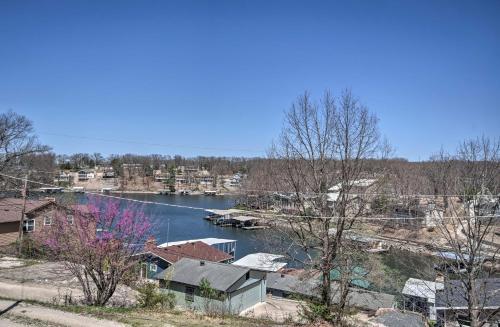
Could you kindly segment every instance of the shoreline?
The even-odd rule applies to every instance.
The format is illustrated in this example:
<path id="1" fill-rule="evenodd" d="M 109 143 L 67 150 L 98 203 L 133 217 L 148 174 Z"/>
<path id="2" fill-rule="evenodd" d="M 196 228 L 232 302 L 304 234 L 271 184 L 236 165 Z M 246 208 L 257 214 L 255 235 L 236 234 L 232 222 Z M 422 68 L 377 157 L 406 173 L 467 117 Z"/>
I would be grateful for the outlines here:
<path id="1" fill-rule="evenodd" d="M 142 194 L 165 195 L 174 195 L 193 196 L 197 196 L 201 195 L 208 196 L 235 196 L 239 194 L 238 192 L 229 192 L 213 194 L 205 194 L 204 191 L 192 191 L 189 193 L 182 193 L 178 191 L 175 192 L 161 193 L 165 190 L 151 191 L 127 190 L 122 191 L 118 190 L 111 190 L 104 192 L 100 189 L 86 189 L 82 191 L 78 191 L 64 190 L 63 193 L 83 193 L 87 192 L 98 193 L 106 194 L 107 193 L 115 195 L 118 194 Z"/>

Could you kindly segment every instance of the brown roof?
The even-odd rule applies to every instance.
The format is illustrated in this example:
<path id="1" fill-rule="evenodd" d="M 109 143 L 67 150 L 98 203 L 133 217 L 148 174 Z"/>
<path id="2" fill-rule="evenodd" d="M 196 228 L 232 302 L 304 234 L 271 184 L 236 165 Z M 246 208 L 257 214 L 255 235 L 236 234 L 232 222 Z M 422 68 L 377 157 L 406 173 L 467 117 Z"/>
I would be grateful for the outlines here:
<path id="1" fill-rule="evenodd" d="M 16 222 L 20 220 L 23 204 L 23 199 L 19 198 L 4 198 L 0 200 L 0 223 Z M 25 214 L 30 214 L 54 202 L 51 200 L 27 200 Z"/>
<path id="2" fill-rule="evenodd" d="M 217 262 L 222 262 L 233 258 L 231 255 L 216 249 L 206 243 L 199 241 L 160 248 L 153 245 L 147 245 L 145 250 L 173 264 L 183 258 L 189 258 Z"/>

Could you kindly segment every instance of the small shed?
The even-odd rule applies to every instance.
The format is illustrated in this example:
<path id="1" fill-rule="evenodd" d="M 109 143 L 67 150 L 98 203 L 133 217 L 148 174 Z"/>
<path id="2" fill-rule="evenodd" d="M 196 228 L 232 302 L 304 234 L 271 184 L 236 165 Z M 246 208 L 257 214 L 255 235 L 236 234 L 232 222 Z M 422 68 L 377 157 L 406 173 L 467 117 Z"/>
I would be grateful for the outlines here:
<path id="1" fill-rule="evenodd" d="M 403 297 L 403 309 L 421 313 L 431 320 L 436 320 L 436 314 L 435 303 L 436 291 L 443 290 L 444 286 L 443 283 L 423 280 L 414 278 L 408 278 L 402 291 Z"/>

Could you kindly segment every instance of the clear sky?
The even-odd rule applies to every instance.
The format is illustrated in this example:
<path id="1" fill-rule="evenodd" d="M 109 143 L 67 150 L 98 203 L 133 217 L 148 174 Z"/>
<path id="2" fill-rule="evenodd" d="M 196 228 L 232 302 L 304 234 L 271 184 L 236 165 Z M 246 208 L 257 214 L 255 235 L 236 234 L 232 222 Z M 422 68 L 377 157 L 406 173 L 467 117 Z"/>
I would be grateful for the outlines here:
<path id="1" fill-rule="evenodd" d="M 319 97 L 327 87 L 337 94 L 344 88 L 349 88 L 379 117 L 381 130 L 395 147 L 397 155 L 414 160 L 425 159 L 442 146 L 453 152 L 460 140 L 481 135 L 500 137 L 500 1 L 328 1 L 69 1 L 20 1 L 0 0 L 0 111 L 11 109 L 31 118 L 42 141 L 52 146 L 55 152 L 150 153 L 193 155 L 260 155 L 279 134 L 284 112 L 299 94 L 306 90 Z M 53 134 L 86 137 L 77 138 Z"/>

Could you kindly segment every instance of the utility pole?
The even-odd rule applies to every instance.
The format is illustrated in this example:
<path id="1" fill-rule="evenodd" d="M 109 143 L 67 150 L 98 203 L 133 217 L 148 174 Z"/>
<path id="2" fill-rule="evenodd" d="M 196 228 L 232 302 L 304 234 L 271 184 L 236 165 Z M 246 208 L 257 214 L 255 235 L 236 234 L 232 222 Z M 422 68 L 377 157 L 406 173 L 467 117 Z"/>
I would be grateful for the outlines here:
<path id="1" fill-rule="evenodd" d="M 25 178 L 23 192 L 22 190 L 23 202 L 22 210 L 21 214 L 19 227 L 18 248 L 18 255 L 21 255 L 22 244 L 23 238 L 23 230 L 24 218 L 26 206 L 27 193 L 27 189 L 29 174 L 29 170 Z"/>

